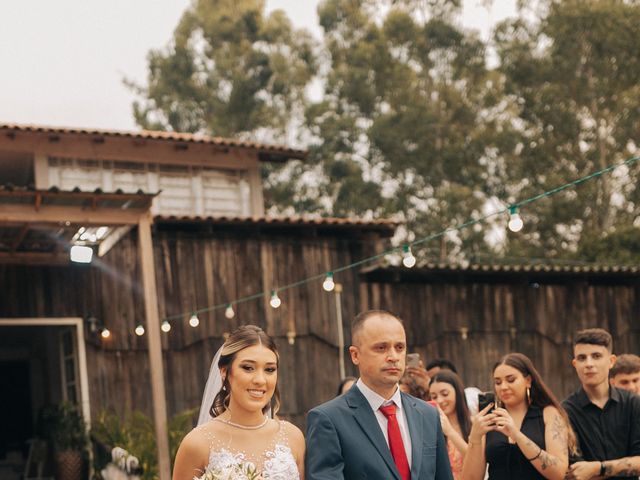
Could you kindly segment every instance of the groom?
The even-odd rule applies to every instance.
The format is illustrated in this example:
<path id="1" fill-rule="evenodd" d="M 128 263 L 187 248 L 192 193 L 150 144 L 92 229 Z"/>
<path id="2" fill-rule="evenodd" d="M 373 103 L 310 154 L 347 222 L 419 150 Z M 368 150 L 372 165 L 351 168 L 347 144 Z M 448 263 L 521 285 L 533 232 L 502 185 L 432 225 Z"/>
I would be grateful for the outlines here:
<path id="1" fill-rule="evenodd" d="M 360 377 L 356 384 L 345 394 L 311 410 L 307 419 L 307 450 L 305 462 L 305 479 L 310 480 L 328 480 L 365 478 L 379 480 L 421 480 L 425 479 L 453 480 L 438 414 L 435 409 L 421 400 L 399 392 L 398 383 L 405 370 L 406 338 L 402 320 L 388 312 L 374 310 L 359 314 L 352 323 L 352 345 L 349 349 L 352 361 L 359 369 Z"/>

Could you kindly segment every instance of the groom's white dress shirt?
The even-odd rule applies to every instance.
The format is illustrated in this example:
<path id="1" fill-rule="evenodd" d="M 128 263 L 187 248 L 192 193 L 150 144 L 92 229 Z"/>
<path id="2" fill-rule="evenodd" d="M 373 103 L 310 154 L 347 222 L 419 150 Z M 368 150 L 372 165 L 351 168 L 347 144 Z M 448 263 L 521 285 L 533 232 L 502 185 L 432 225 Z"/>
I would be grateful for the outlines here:
<path id="1" fill-rule="evenodd" d="M 411 466 L 411 441 L 407 421 L 403 411 L 400 390 L 398 387 L 394 394 L 388 401 L 365 385 L 361 379 L 357 379 L 356 386 L 364 396 L 371 407 L 373 411 L 384 436 L 387 445 L 389 446 L 387 420 L 383 413 L 379 410 L 381 406 L 386 406 L 392 404 L 396 404 L 396 414 L 408 462 Z"/>

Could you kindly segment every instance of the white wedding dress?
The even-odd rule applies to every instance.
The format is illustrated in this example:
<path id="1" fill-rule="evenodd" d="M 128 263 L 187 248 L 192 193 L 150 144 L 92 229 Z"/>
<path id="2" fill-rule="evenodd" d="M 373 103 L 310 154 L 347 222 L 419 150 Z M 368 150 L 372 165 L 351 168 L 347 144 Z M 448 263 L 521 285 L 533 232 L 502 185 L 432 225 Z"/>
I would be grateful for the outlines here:
<path id="1" fill-rule="evenodd" d="M 284 421 L 278 421 L 279 429 L 273 441 L 265 448 L 261 450 L 251 451 L 245 441 L 244 449 L 240 449 L 238 445 L 232 445 L 237 442 L 226 440 L 225 444 L 209 434 L 210 444 L 209 463 L 205 470 L 218 470 L 225 471 L 239 465 L 248 466 L 260 473 L 263 480 L 299 480 L 300 476 L 294 456 L 289 446 L 285 429 Z"/>

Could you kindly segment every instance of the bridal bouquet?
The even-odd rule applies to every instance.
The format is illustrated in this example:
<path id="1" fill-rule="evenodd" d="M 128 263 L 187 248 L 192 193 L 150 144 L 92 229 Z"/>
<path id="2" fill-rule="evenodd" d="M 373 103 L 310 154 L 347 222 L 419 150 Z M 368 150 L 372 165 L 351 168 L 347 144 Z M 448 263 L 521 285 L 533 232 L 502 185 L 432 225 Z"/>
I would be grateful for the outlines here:
<path id="1" fill-rule="evenodd" d="M 201 477 L 194 477 L 194 480 L 264 480 L 262 475 L 257 471 L 256 467 L 249 463 L 240 463 L 236 464 L 230 465 L 222 467 L 207 469 Z"/>

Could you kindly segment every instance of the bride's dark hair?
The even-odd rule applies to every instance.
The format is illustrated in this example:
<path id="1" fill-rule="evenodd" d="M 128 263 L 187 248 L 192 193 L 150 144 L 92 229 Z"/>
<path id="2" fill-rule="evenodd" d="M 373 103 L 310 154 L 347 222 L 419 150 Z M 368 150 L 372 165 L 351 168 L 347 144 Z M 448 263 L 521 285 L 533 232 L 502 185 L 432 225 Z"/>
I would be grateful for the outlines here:
<path id="1" fill-rule="evenodd" d="M 233 331 L 223 345 L 218 364 L 218 368 L 226 368 L 226 374 L 222 383 L 222 388 L 217 394 L 210 409 L 210 416 L 216 417 L 224 412 L 228 409 L 230 397 L 230 386 L 228 378 L 234 360 L 238 352 L 246 348 L 257 345 L 262 345 L 274 352 L 276 356 L 277 365 L 279 365 L 279 357 L 276 345 L 273 339 L 259 327 L 254 325 L 246 325 L 240 327 Z M 264 414 L 271 408 L 273 417 L 277 413 L 280 407 L 280 395 L 277 382 L 272 399 L 263 408 Z"/>

